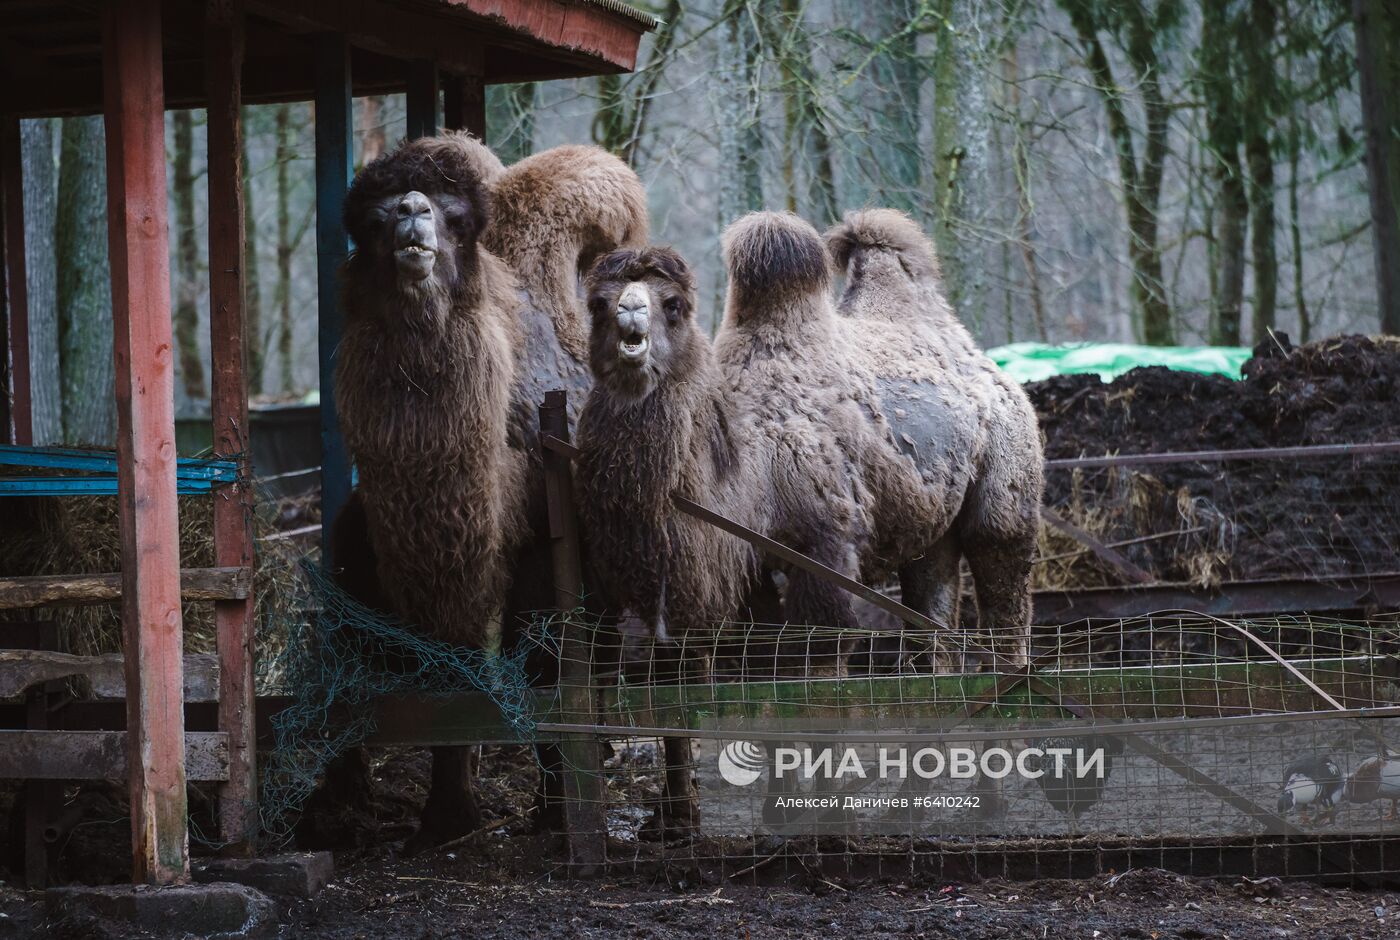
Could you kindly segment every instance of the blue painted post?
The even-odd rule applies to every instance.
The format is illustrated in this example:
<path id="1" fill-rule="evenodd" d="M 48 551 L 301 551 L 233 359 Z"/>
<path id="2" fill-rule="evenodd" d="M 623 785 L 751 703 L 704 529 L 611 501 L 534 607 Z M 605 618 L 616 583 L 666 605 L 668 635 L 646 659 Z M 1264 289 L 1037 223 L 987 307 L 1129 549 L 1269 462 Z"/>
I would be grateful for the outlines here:
<path id="1" fill-rule="evenodd" d="M 315 142 L 317 217 L 319 351 L 322 458 L 322 564 L 329 568 L 334 565 L 330 550 L 330 534 L 336 516 L 347 501 L 351 490 L 350 462 L 338 422 L 334 393 L 335 353 L 343 333 L 344 317 L 340 298 L 339 271 L 348 254 L 348 238 L 343 225 L 342 212 L 345 195 L 352 178 L 352 117 L 349 43 L 343 34 L 322 34 L 316 37 Z"/>
<path id="2" fill-rule="evenodd" d="M 406 136 L 410 139 L 435 136 L 442 124 L 440 116 L 439 75 L 436 63 L 431 60 L 415 60 L 409 63 L 406 99 Z"/>

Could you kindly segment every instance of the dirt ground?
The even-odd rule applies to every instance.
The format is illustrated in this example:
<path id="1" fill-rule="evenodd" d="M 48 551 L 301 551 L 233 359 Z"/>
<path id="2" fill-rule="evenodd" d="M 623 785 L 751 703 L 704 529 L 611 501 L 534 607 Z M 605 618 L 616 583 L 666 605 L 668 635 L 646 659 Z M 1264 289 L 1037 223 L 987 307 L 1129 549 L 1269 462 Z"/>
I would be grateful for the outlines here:
<path id="1" fill-rule="evenodd" d="M 775 885 L 737 884 L 701 869 L 668 878 L 612 877 L 583 881 L 562 880 L 562 872 L 540 860 L 557 856 L 552 846 L 514 836 L 497 838 L 488 846 L 412 860 L 398 859 L 393 845 L 341 856 L 336 879 L 317 900 L 285 905 L 279 937 L 331 940 L 558 937 L 908 937 L 1003 938 L 1231 938 L 1237 940 L 1288 938 L 1393 938 L 1400 935 L 1400 893 L 1329 888 L 1303 882 L 1190 879 L 1152 868 L 1082 880 L 986 881 L 964 884 L 894 880 L 828 880 L 805 874 Z M 0 937 L 62 937 L 43 923 L 37 900 L 4 886 L 0 891 Z M 87 936 L 107 940 L 125 935 L 112 925 Z"/>
<path id="2" fill-rule="evenodd" d="M 383 825 L 354 835 L 357 846 L 337 853 L 337 876 L 315 901 L 282 902 L 279 937 L 342 940 L 532 937 L 741 937 L 1172 938 L 1392 938 L 1400 936 L 1400 893 L 1390 890 L 1357 890 L 1270 878 L 1191 878 L 1154 868 L 1133 868 L 1075 880 L 972 878 L 957 882 L 896 864 L 879 873 L 857 861 L 801 841 L 752 846 L 765 857 L 748 872 L 708 854 L 718 842 L 662 846 L 637 839 L 623 820 L 614 820 L 611 857 L 635 859 L 634 866 L 582 881 L 567 878 L 561 837 L 531 832 L 528 816 L 530 762 L 520 748 L 489 749 L 483 760 L 480 788 L 485 816 L 508 823 L 455 847 L 405 859 L 400 852 L 427 769 L 424 753 L 404 750 L 381 755 L 376 767 L 376 810 Z M 131 936 L 114 923 L 80 936 L 44 920 L 40 895 L 19 891 L 8 874 L 0 889 L 0 940 L 23 937 L 107 940 Z M 84 879 L 101 881 L 93 856 L 109 859 L 111 880 L 123 880 L 127 854 L 114 824 L 79 845 Z"/>

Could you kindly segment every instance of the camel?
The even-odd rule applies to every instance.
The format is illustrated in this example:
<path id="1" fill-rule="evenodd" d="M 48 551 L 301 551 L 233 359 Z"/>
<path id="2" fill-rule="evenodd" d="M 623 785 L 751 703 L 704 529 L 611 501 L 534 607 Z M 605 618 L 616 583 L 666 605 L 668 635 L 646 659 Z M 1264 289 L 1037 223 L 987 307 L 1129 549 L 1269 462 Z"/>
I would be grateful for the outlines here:
<path id="1" fill-rule="evenodd" d="M 510 641 L 516 612 L 552 605 L 552 579 L 541 544 L 545 541 L 542 464 L 536 449 L 536 410 L 545 389 L 571 389 L 576 413 L 588 383 L 583 344 L 586 314 L 577 298 L 578 273 L 604 251 L 645 240 L 648 225 L 644 190 L 632 169 L 598 147 L 557 147 L 504 168 L 486 147 L 464 132 L 405 142 L 361 170 L 345 200 L 345 221 L 355 248 L 343 271 L 347 328 L 337 355 L 336 396 L 343 432 L 359 473 L 359 487 L 335 524 L 333 545 L 340 583 L 356 598 L 395 615 L 437 641 L 488 650 Z M 473 830 L 481 825 L 464 748 L 435 748 L 431 792 L 410 852 Z M 363 774 L 363 755 L 350 755 L 351 773 Z"/>

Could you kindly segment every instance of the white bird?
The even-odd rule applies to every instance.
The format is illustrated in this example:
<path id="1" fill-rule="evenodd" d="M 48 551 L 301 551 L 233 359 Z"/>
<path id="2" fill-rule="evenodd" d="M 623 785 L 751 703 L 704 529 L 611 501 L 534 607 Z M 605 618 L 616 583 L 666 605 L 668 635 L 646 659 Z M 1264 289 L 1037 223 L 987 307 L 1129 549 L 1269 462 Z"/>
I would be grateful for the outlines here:
<path id="1" fill-rule="evenodd" d="M 1331 758 L 1314 756 L 1296 761 L 1284 770 L 1284 782 L 1277 806 L 1278 813 L 1284 814 L 1291 809 L 1298 809 L 1301 822 L 1309 824 L 1308 812 L 1312 808 L 1319 808 L 1318 822 L 1330 819 L 1335 813 L 1335 801 L 1341 796 L 1344 786 L 1340 769 Z"/>

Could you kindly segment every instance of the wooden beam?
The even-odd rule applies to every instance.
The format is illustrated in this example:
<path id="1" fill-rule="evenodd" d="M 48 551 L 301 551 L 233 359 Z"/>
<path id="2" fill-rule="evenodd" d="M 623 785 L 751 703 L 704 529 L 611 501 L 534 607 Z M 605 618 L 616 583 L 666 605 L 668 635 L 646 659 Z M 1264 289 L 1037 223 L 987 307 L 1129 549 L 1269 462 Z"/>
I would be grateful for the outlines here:
<path id="1" fill-rule="evenodd" d="M 580 874 L 605 863 L 607 842 L 606 795 L 597 740 L 588 734 L 565 735 L 559 746 L 563 757 L 566 833 L 572 862 L 580 868 Z M 556 608 L 562 612 L 572 611 L 583 604 L 583 587 L 577 515 L 573 499 L 571 460 L 556 451 L 544 450 L 543 455 Z M 592 671 L 593 644 L 586 628 L 566 617 L 560 642 L 560 700 L 565 711 L 588 725 L 596 717 Z M 566 392 L 549 390 L 539 408 L 540 440 L 549 436 L 567 443 L 570 437 Z"/>
<path id="2" fill-rule="evenodd" d="M 466 130 L 481 140 L 485 140 L 486 123 L 485 85 L 480 75 L 448 75 L 443 79 L 444 95 L 444 126 L 450 130 Z"/>
<path id="3" fill-rule="evenodd" d="M 334 564 L 330 541 L 334 521 L 349 497 L 351 486 L 349 457 L 338 422 L 334 388 L 335 354 L 343 333 L 344 317 L 340 301 L 339 271 L 348 255 L 348 237 L 342 220 L 344 197 L 353 176 L 351 89 L 349 44 L 345 35 L 328 33 L 316 36 L 315 158 L 317 211 L 319 376 L 322 455 L 321 469 L 322 565 L 330 569 Z"/>
<path id="4" fill-rule="evenodd" d="M 0 730 L 0 777 L 20 779 L 75 780 L 121 780 L 125 777 L 129 760 L 128 732 L 115 731 L 80 731 Z M 182 750 L 188 757 L 188 780 L 204 782 L 226 780 L 227 746 L 223 732 L 191 732 L 183 736 Z"/>
<path id="5" fill-rule="evenodd" d="M 1066 520 L 1048 507 L 1042 506 L 1039 514 L 1046 524 L 1079 542 L 1132 583 L 1145 584 L 1154 580 L 1150 574 L 1130 561 L 1127 557 L 1112 547 L 1104 543 L 1083 529 Z"/>
<path id="6" fill-rule="evenodd" d="M 68 575 L 0 578 L 0 609 L 23 609 L 51 606 L 82 606 L 123 601 L 126 585 L 122 573 Z M 251 571 L 246 567 L 180 569 L 180 597 L 186 601 L 240 601 L 251 596 Z"/>
<path id="7" fill-rule="evenodd" d="M 118 653 L 83 656 L 51 650 L 19 649 L 0 649 L 0 698 L 14 697 L 44 682 L 73 677 L 83 677 L 93 698 L 100 701 L 123 701 L 126 697 L 123 655 Z M 189 654 L 184 657 L 184 684 L 183 697 L 186 702 L 215 702 L 219 700 L 219 664 L 216 656 L 205 654 Z"/>
<path id="8" fill-rule="evenodd" d="M 244 13 L 241 0 L 206 0 L 205 53 L 208 106 L 207 117 L 211 364 L 211 412 L 215 453 L 239 460 L 240 481 L 213 497 L 213 538 L 216 565 L 250 571 L 255 561 L 254 547 L 251 437 L 248 424 L 247 337 L 244 310 L 244 205 L 242 156 L 241 82 L 244 47 Z M 228 736 L 228 780 L 219 790 L 220 841 L 225 855 L 251 856 L 256 835 L 257 805 L 254 682 L 254 596 L 250 586 L 244 598 L 216 601 L 214 611 L 219 673 L 219 729 Z"/>
<path id="9" fill-rule="evenodd" d="M 187 812 L 182 697 L 182 626 L 180 601 L 173 373 L 160 0 L 113 0 L 103 6 L 103 51 L 109 227 L 118 421 L 119 492 L 118 504 L 122 549 L 122 616 L 127 677 L 127 758 L 133 840 L 133 881 L 166 885 L 188 879 Z"/>
<path id="10" fill-rule="evenodd" d="M 5 441 L 23 445 L 33 444 L 31 379 L 25 251 L 21 146 L 19 119 L 11 116 L 0 116 L 0 261 L 5 269 L 0 274 L 0 306 L 8 355 L 6 368 L 0 370 L 0 395 L 6 399 L 6 406 L 0 409 Z"/>
<path id="11" fill-rule="evenodd" d="M 406 136 L 410 139 L 435 136 L 442 125 L 440 110 L 440 87 L 438 67 L 432 60 L 416 59 L 408 64 L 408 84 L 406 98 Z"/>

